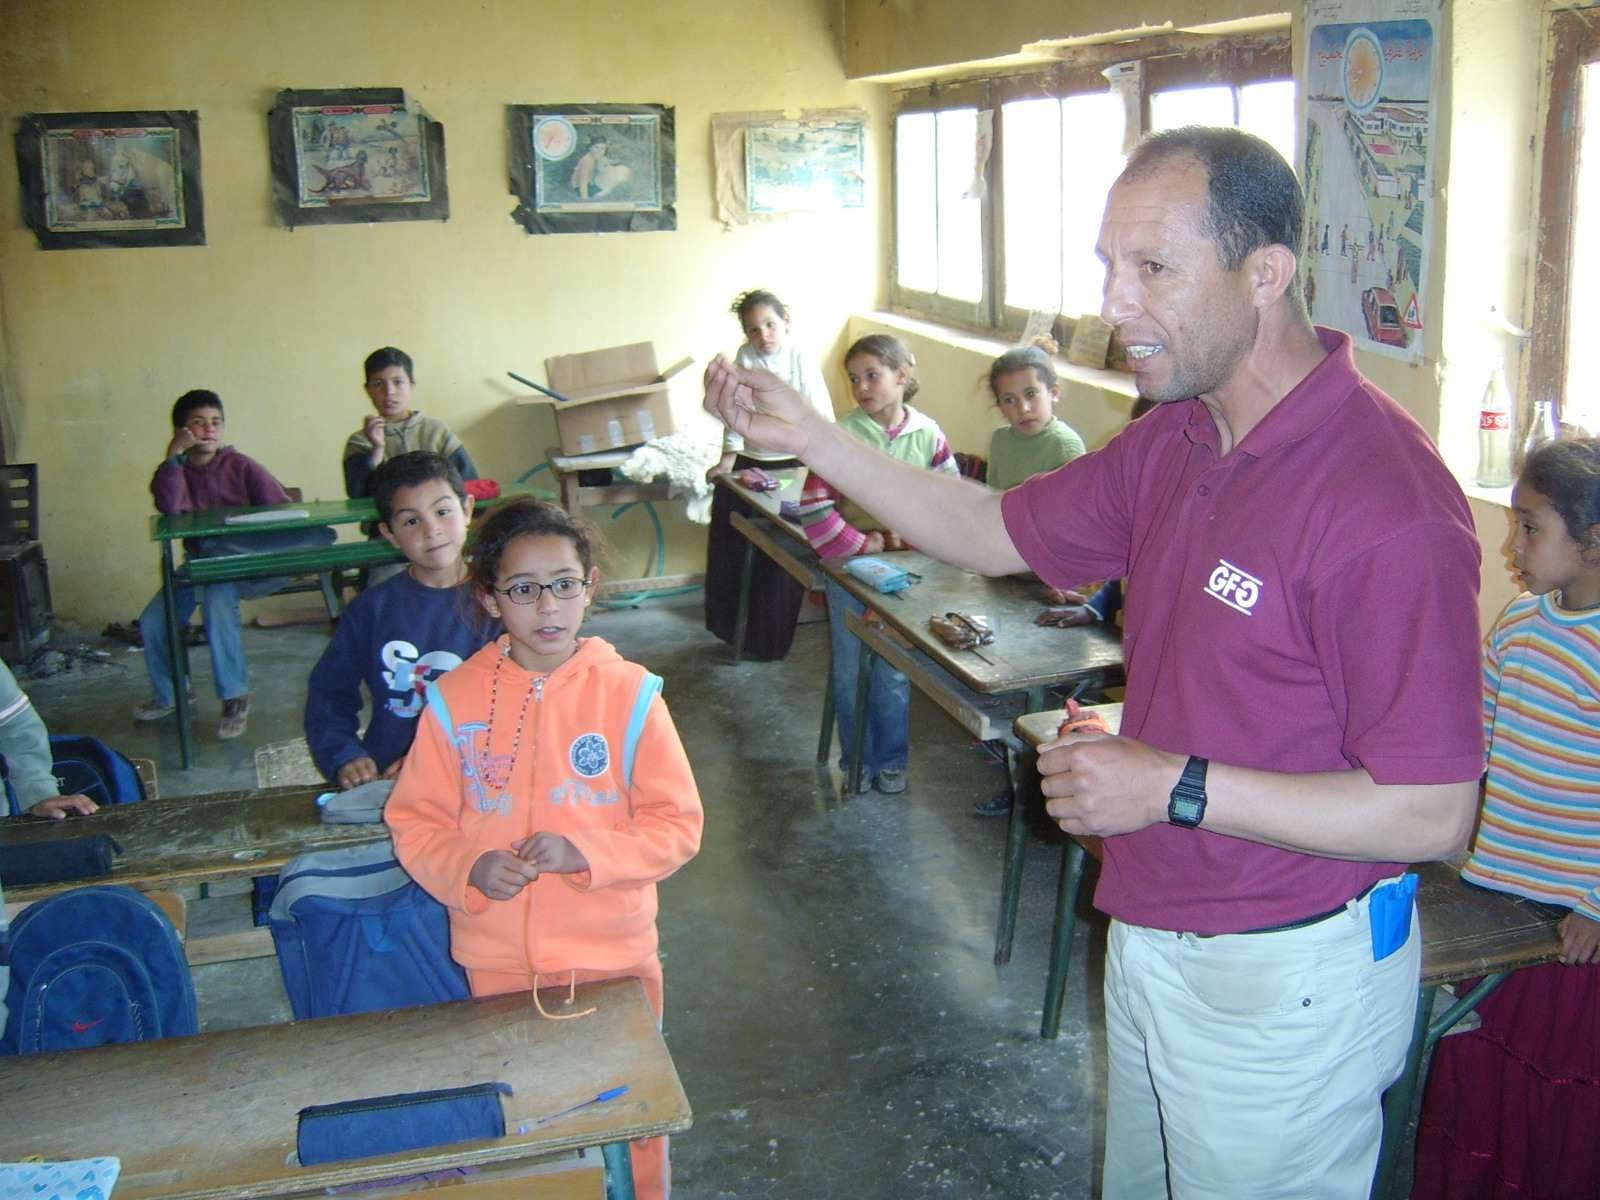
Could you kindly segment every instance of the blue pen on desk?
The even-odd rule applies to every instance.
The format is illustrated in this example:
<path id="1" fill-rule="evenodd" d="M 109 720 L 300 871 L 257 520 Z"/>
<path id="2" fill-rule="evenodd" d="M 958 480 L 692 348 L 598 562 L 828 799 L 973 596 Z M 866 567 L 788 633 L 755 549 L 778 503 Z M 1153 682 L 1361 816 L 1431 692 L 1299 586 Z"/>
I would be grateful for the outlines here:
<path id="1" fill-rule="evenodd" d="M 531 1122 L 524 1122 L 518 1125 L 517 1134 L 524 1135 L 531 1132 L 537 1127 L 591 1106 L 607 1102 L 625 1095 L 629 1089 L 625 1084 L 602 1091 L 592 1098 L 551 1114 L 546 1115 Z"/>

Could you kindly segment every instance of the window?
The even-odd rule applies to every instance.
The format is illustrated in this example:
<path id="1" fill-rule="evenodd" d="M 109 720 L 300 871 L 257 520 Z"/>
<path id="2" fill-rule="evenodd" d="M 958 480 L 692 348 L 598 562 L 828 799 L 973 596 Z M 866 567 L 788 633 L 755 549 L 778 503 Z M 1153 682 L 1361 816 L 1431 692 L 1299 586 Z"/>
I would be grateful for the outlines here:
<path id="1" fill-rule="evenodd" d="M 1526 400 L 1555 399 L 1560 421 L 1600 435 L 1600 391 L 1593 385 L 1600 367 L 1600 347 L 1592 337 L 1572 337 L 1572 331 L 1593 329 L 1600 318 L 1600 31 L 1578 13 L 1562 12 L 1551 15 L 1553 57 L 1539 201 L 1539 246 L 1534 288 L 1534 323 Z"/>
<path id="2" fill-rule="evenodd" d="M 1129 121 L 1138 124 L 1132 134 L 1198 122 L 1238 126 L 1263 137 L 1294 162 L 1295 89 L 1286 34 L 1268 37 L 1148 39 L 1133 95 L 1111 90 L 1101 70 L 1135 56 L 1129 45 L 1064 50 L 1062 64 L 1045 72 L 947 84 L 903 93 L 895 128 L 895 262 L 893 304 L 900 309 L 982 329 L 1017 329 L 1032 309 L 1056 312 L 1070 319 L 1100 310 L 1103 269 L 1093 250 L 1108 189 L 1124 165 Z M 994 112 L 993 148 L 977 188 L 980 114 Z"/>

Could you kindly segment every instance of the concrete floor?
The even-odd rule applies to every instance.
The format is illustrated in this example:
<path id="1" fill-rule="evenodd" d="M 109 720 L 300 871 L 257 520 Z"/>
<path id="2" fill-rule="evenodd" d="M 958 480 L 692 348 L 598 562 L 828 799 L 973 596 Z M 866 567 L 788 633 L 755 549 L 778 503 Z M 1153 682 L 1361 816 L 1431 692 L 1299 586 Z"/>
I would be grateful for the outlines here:
<path id="1" fill-rule="evenodd" d="M 904 796 L 838 798 L 838 770 L 819 772 L 813 759 L 828 654 L 826 624 L 804 624 L 785 663 L 737 663 L 704 629 L 694 595 L 594 617 L 590 629 L 666 678 L 666 697 L 691 757 L 708 814 L 701 856 L 661 887 L 661 931 L 667 983 L 666 1037 L 696 1115 L 693 1131 L 673 1140 L 675 1194 L 682 1200 L 809 1200 L 832 1196 L 1078 1198 L 1095 1195 L 1104 1117 L 1105 1054 L 1100 989 L 1104 926 L 1098 918 L 1079 920 L 1062 1038 L 1045 1044 L 1038 1034 L 1060 847 L 1047 827 L 1034 830 L 1013 962 L 1000 972 L 991 963 L 1005 821 L 973 817 L 970 804 L 999 787 L 1002 772 L 965 734 L 919 696 L 913 704 L 911 788 Z M 24 685 L 54 730 L 95 733 L 131 754 L 157 760 L 161 795 L 181 795 L 254 785 L 254 749 L 299 736 L 304 681 L 327 636 L 323 625 L 246 631 L 255 691 L 249 730 L 239 741 L 219 744 L 205 652 L 193 652 L 200 696 L 196 767 L 179 771 L 175 724 L 136 725 L 129 714 L 146 689 L 141 654 L 111 641 L 57 637 L 56 645 L 109 650 L 110 663 L 90 662 Z M 275 961 L 271 958 L 195 969 L 204 1027 L 222 1028 L 288 1019 Z M 247 920 L 245 897 L 237 892 L 193 905 L 192 930 L 238 927 Z"/>

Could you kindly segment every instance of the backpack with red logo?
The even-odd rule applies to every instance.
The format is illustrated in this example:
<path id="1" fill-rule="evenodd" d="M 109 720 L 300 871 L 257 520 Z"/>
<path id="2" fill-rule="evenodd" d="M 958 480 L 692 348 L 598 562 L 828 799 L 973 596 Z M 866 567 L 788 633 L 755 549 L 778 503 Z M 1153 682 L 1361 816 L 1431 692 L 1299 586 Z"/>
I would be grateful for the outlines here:
<path id="1" fill-rule="evenodd" d="M 11 975 L 6 998 L 7 1016 L 0 1054 L 28 1054 L 193 1034 L 198 1031 L 195 993 L 183 946 L 172 923 L 161 909 L 139 892 L 125 886 L 91 886 L 57 894 L 29 905 L 11 922 L 9 952 Z"/>

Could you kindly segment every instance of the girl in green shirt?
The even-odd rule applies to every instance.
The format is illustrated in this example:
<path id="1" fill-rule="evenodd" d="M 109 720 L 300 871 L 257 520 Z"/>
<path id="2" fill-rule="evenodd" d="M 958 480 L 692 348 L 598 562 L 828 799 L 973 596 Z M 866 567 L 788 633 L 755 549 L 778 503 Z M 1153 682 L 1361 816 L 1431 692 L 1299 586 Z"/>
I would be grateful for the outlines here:
<path id="1" fill-rule="evenodd" d="M 993 432 L 988 455 L 987 485 L 1001 492 L 1017 485 L 1033 475 L 1050 471 L 1085 453 L 1085 445 L 1078 434 L 1053 414 L 1061 390 L 1050 357 L 1036 345 L 1011 349 L 994 360 L 989 373 L 989 385 L 998 408 L 1008 423 Z"/>

